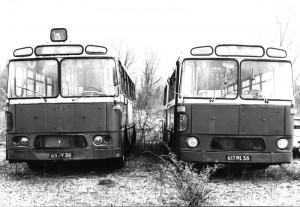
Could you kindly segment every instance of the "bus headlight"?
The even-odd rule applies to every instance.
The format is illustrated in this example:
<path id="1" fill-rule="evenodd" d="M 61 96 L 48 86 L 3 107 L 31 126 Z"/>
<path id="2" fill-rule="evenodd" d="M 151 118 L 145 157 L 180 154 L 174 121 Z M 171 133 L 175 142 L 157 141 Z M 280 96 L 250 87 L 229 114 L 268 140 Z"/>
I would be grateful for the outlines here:
<path id="1" fill-rule="evenodd" d="M 13 137 L 12 142 L 14 146 L 27 146 L 29 143 L 30 142 L 28 137 Z"/>
<path id="2" fill-rule="evenodd" d="M 279 139 L 277 141 L 277 145 L 278 149 L 282 150 L 287 148 L 288 146 L 288 140 L 284 138 Z"/>
<path id="3" fill-rule="evenodd" d="M 26 137 L 21 137 L 20 142 L 23 146 L 25 146 L 29 144 L 29 139 Z"/>
<path id="4" fill-rule="evenodd" d="M 199 145 L 199 141 L 198 140 L 196 137 L 188 137 L 186 140 L 186 142 L 188 146 L 188 147 L 193 148 L 197 147 Z"/>
<path id="5" fill-rule="evenodd" d="M 96 146 L 101 145 L 103 142 L 103 137 L 98 135 L 94 137 L 93 142 Z"/>
<path id="6" fill-rule="evenodd" d="M 107 144 L 111 143 L 112 140 L 110 136 L 105 136 L 103 141 L 104 141 L 105 144 Z"/>

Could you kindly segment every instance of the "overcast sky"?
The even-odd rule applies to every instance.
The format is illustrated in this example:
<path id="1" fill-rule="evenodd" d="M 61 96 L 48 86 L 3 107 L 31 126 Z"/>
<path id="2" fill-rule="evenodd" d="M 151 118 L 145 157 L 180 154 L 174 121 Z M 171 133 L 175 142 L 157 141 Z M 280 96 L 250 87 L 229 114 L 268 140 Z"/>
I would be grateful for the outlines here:
<path id="1" fill-rule="evenodd" d="M 300 0 L 294 0 L 202 0 L 150 0 L 146 1 L 138 0 L 20 0 L 5 0 L 0 2 L 0 65 L 4 65 L 6 61 L 12 57 L 12 52 L 16 48 L 49 42 L 49 31 L 55 27 L 65 27 L 68 31 L 69 41 L 76 43 L 87 42 L 93 44 L 107 45 L 112 43 L 128 45 L 136 51 L 138 59 L 132 70 L 138 71 L 143 69 L 143 57 L 145 49 L 155 52 L 160 60 L 158 74 L 166 78 L 174 66 L 177 58 L 182 50 L 195 46 L 206 45 L 210 43 L 266 44 L 271 45 L 276 37 L 276 15 L 282 6 L 291 4 L 293 9 L 292 20 L 292 29 L 300 32 Z M 288 16 L 283 10 L 282 15 Z"/>

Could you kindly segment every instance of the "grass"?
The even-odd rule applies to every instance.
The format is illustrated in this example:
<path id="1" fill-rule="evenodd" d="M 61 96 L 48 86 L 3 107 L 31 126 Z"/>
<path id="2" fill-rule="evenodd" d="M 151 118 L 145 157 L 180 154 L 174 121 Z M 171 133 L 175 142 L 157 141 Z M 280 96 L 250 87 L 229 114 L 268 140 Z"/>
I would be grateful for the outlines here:
<path id="1" fill-rule="evenodd" d="M 5 140 L 6 132 L 6 127 L 5 116 L 5 112 L 2 110 L 0 110 L 0 146 L 2 142 L 5 142 L 6 138 Z"/>
<path id="2" fill-rule="evenodd" d="M 294 160 L 292 163 L 288 164 L 279 165 L 275 165 L 271 166 L 265 170 L 265 176 L 266 178 L 270 178 L 276 180 L 299 180 L 300 178 L 300 169 L 299 160 Z"/>

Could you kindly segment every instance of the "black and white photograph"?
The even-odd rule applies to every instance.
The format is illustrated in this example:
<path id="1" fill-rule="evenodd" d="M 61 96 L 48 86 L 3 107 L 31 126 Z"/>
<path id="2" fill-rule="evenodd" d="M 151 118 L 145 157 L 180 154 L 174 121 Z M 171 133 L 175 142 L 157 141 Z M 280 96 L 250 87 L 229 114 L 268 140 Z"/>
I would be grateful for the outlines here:
<path id="1" fill-rule="evenodd" d="M 43 206 L 300 206 L 300 0 L 163 0 L 11 0 L 0 1 L 0 207 Z"/>

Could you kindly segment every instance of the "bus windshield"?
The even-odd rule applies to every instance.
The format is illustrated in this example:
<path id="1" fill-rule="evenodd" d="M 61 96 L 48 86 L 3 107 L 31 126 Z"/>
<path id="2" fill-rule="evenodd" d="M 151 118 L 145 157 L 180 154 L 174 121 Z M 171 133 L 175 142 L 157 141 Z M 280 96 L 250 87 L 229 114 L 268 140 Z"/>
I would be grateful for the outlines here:
<path id="1" fill-rule="evenodd" d="M 188 59 L 183 62 L 182 76 L 181 83 L 181 95 L 185 97 L 213 98 L 237 98 L 237 71 L 238 65 L 235 60 L 215 59 L 204 60 L 196 59 L 190 60 Z"/>
<path id="2" fill-rule="evenodd" d="M 9 75 L 8 98 L 17 98 L 40 97 L 54 97 L 58 95 L 58 62 L 52 59 L 42 60 L 43 59 L 37 60 L 25 60 L 11 61 L 9 65 Z"/>
<path id="3" fill-rule="evenodd" d="M 66 97 L 71 96 L 114 96 L 114 75 L 116 70 L 115 67 L 115 62 L 113 59 L 109 58 L 102 59 L 98 58 L 97 59 L 91 58 L 70 58 L 66 59 L 63 59 L 61 63 L 61 78 L 62 96 Z"/>
<path id="4" fill-rule="evenodd" d="M 292 71 L 291 64 L 288 62 L 261 61 L 253 60 L 247 60 L 241 62 L 241 84 L 242 90 L 241 97 L 245 99 L 266 99 L 287 100 L 291 100 L 293 97 L 292 75 Z"/>

